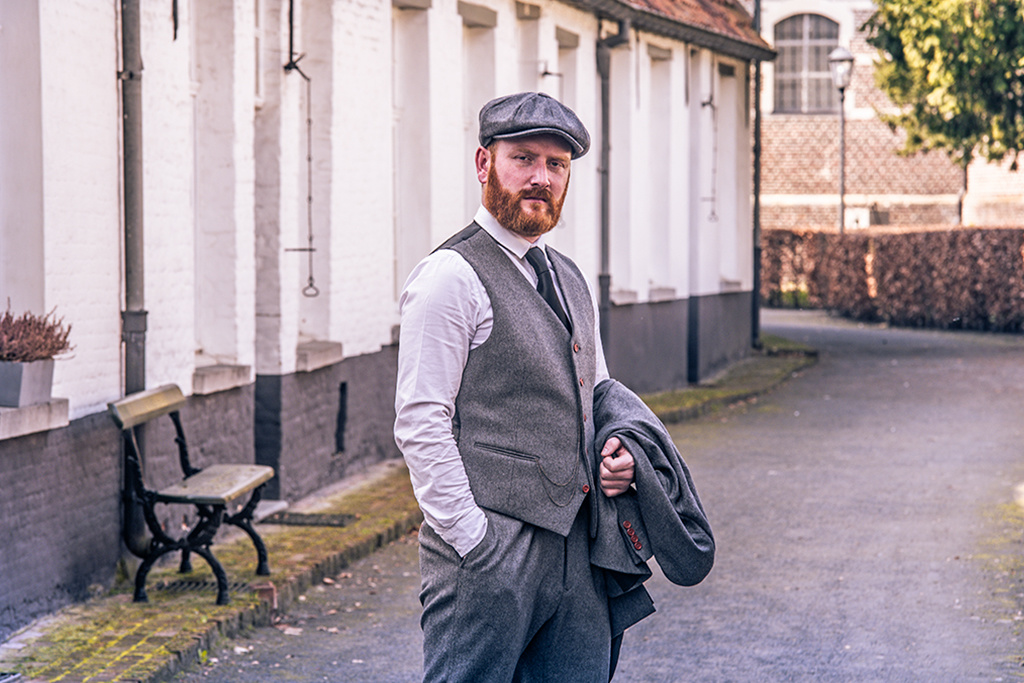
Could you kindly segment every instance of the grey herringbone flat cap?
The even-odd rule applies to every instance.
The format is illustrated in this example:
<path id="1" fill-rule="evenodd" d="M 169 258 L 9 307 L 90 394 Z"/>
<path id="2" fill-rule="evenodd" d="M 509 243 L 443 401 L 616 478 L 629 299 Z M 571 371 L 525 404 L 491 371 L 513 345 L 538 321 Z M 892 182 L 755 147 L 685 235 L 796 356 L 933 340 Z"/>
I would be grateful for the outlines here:
<path id="1" fill-rule="evenodd" d="M 543 93 L 524 92 L 494 99 L 484 105 L 479 114 L 479 139 L 481 146 L 487 147 L 495 140 L 542 134 L 553 134 L 564 138 L 572 147 L 572 160 L 585 155 L 590 145 L 590 136 L 585 127 L 573 111 L 555 99 Z"/>

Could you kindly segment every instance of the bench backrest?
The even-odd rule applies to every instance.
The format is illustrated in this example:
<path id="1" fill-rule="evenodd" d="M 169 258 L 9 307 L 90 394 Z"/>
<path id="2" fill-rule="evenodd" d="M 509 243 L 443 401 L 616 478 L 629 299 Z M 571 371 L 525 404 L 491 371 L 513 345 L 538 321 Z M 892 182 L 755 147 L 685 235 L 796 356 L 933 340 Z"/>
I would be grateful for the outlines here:
<path id="1" fill-rule="evenodd" d="M 156 388 L 147 390 L 133 394 L 114 402 L 108 403 L 108 410 L 115 423 L 123 430 L 128 429 L 160 416 L 175 412 L 185 405 L 186 401 L 182 392 L 176 384 L 169 384 Z"/>
<path id="2" fill-rule="evenodd" d="M 181 469 L 185 478 L 201 471 L 191 465 L 186 441 L 180 418 L 179 411 L 185 404 L 186 400 L 179 387 L 173 383 L 160 387 L 132 394 L 122 399 L 108 404 L 109 413 L 116 424 L 121 428 L 125 447 L 125 456 L 130 467 L 129 478 L 134 479 L 137 472 L 138 476 L 137 486 L 142 487 L 142 453 L 133 428 L 163 415 L 169 415 L 174 425 Z"/>

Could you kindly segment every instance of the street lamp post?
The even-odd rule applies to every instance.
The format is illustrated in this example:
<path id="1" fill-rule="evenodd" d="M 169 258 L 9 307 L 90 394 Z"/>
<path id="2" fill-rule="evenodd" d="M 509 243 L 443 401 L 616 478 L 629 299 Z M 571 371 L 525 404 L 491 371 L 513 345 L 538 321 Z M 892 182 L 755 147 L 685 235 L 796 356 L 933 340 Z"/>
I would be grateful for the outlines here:
<path id="1" fill-rule="evenodd" d="M 853 56 L 848 49 L 840 46 L 834 49 L 830 54 L 828 59 L 833 83 L 839 92 L 840 150 L 839 181 L 839 214 L 838 219 L 840 235 L 844 232 L 845 216 L 845 91 L 850 85 L 853 67 Z"/>

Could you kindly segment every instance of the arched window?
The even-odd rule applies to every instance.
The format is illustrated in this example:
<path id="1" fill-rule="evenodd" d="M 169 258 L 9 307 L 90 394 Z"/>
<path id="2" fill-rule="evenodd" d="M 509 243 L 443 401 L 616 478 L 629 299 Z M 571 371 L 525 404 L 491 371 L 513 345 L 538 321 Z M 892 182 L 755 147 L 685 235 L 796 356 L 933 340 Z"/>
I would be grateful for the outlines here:
<path id="1" fill-rule="evenodd" d="M 778 113 L 811 113 L 837 111 L 838 97 L 831 80 L 828 58 L 829 54 L 838 44 L 838 24 L 821 15 L 803 14 L 790 17 L 775 25 L 775 46 L 779 54 L 775 62 L 774 97 L 774 110 Z"/>

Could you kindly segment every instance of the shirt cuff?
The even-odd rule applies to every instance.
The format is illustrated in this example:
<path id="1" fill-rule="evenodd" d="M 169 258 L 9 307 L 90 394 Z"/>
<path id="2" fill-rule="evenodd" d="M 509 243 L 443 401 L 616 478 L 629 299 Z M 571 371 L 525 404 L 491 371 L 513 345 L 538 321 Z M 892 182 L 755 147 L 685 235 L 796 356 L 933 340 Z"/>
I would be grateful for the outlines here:
<path id="1" fill-rule="evenodd" d="M 456 550 L 460 557 L 464 557 L 482 541 L 486 533 L 488 522 L 484 512 L 480 507 L 475 507 L 450 527 L 445 529 L 439 529 L 432 524 L 435 531 L 442 539 Z"/>

